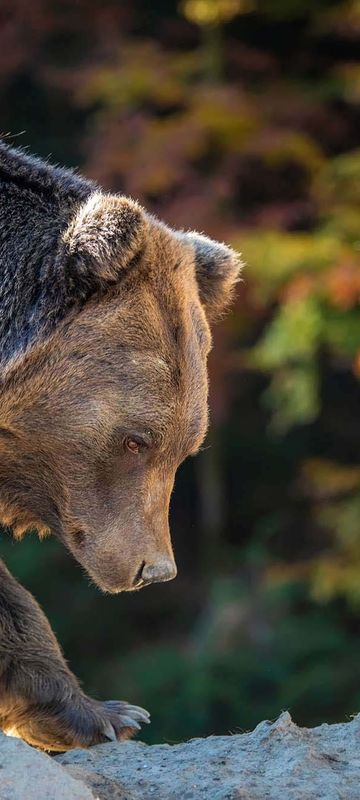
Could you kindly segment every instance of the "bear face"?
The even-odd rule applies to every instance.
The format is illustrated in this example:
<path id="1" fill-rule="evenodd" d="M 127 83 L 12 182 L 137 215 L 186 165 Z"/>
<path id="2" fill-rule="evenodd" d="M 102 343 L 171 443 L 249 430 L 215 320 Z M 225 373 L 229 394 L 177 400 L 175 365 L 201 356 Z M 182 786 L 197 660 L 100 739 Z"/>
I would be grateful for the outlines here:
<path id="1" fill-rule="evenodd" d="M 185 457 L 198 451 L 207 430 L 207 357 L 211 343 L 209 322 L 223 310 L 239 273 L 239 261 L 231 250 L 195 233 L 172 232 L 129 200 L 95 193 L 79 207 L 62 234 L 56 258 L 66 264 L 65 272 L 72 287 L 87 287 L 86 303 L 66 315 L 46 337 L 35 339 L 25 352 L 17 354 L 4 366 L 1 393 L 0 438 L 1 519 L 19 536 L 30 527 L 37 527 L 41 535 L 51 531 L 60 538 L 104 592 L 132 591 L 152 582 L 172 579 L 176 574 L 168 523 L 168 508 L 176 470 Z"/>

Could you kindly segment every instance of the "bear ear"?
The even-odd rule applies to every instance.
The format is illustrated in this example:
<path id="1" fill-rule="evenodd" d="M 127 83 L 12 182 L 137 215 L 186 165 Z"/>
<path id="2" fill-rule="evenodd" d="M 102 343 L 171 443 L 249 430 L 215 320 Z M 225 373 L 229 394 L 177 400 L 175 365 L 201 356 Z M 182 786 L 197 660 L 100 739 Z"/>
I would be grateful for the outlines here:
<path id="1" fill-rule="evenodd" d="M 79 208 L 62 236 L 67 273 L 79 288 L 91 290 L 109 282 L 116 282 L 122 272 L 140 251 L 144 243 L 147 225 L 144 211 L 136 202 L 124 196 L 105 195 L 98 192 L 93 194 Z"/>
<path id="2" fill-rule="evenodd" d="M 227 246 L 195 232 L 189 232 L 184 235 L 186 242 L 192 245 L 195 255 L 195 267 L 200 297 L 210 321 L 216 320 L 231 302 L 234 288 L 239 279 L 243 264 L 238 253 Z"/>

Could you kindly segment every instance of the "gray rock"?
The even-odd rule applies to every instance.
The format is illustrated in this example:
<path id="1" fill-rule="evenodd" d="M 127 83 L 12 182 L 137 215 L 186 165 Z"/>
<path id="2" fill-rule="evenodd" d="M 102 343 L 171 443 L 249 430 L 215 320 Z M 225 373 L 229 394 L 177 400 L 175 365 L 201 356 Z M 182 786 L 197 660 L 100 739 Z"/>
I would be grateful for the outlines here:
<path id="1" fill-rule="evenodd" d="M 195 739 L 183 744 L 148 746 L 139 742 L 108 743 L 85 750 L 75 750 L 55 757 L 57 764 L 65 767 L 73 777 L 86 783 L 101 800 L 280 800 L 360 800 L 360 716 L 345 724 L 323 725 L 313 729 L 300 729 L 293 723 L 289 714 L 285 711 L 276 722 L 261 722 L 252 733 L 229 736 L 214 736 L 204 739 Z"/>
<path id="2" fill-rule="evenodd" d="M 96 796 L 85 784 L 73 777 L 50 757 L 30 747 L 18 739 L 6 736 L 0 733 L 0 800 L 95 800 Z"/>
<path id="3" fill-rule="evenodd" d="M 274 722 L 261 722 L 253 732 L 239 735 L 195 739 L 183 744 L 148 746 L 140 742 L 109 743 L 86 750 L 76 750 L 52 758 L 13 738 L 0 735 L 0 800 L 280 800 L 360 800 L 360 715 L 345 724 L 325 725 L 312 729 L 299 729 L 286 711 Z"/>

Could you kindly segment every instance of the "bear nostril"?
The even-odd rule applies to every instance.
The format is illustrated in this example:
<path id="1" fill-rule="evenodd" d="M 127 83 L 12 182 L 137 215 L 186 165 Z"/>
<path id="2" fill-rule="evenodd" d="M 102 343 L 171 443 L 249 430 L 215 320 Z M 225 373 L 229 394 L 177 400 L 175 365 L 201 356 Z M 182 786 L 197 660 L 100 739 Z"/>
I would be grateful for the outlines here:
<path id="1" fill-rule="evenodd" d="M 143 561 L 133 580 L 133 586 L 136 587 L 140 585 L 140 587 L 143 583 L 142 573 L 146 563 L 147 562 Z"/>
<path id="2" fill-rule="evenodd" d="M 141 574 L 141 579 L 144 583 L 163 582 L 171 580 L 176 577 L 177 571 L 175 563 L 173 560 L 165 559 L 161 559 L 159 562 L 151 564 L 144 564 Z"/>

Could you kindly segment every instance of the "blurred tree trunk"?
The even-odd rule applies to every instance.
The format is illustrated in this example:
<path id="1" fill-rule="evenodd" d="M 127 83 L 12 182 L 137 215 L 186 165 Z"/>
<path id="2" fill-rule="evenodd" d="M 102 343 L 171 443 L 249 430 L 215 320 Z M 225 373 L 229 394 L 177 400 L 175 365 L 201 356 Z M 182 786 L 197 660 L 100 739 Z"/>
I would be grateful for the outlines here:
<path id="1" fill-rule="evenodd" d="M 196 472 L 199 496 L 199 514 L 202 539 L 201 556 L 202 563 L 206 567 L 214 563 L 218 550 L 222 527 L 226 518 L 226 511 L 225 506 L 226 500 L 224 483 L 221 468 L 219 447 L 216 446 L 216 434 L 211 432 L 209 444 L 197 459 L 197 468 Z"/>
<path id="2" fill-rule="evenodd" d="M 204 62 L 204 74 L 206 81 L 212 84 L 220 82 L 223 76 L 223 62 L 222 31 L 220 25 L 216 24 L 207 25 L 202 27 L 203 48 Z"/>

